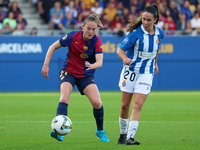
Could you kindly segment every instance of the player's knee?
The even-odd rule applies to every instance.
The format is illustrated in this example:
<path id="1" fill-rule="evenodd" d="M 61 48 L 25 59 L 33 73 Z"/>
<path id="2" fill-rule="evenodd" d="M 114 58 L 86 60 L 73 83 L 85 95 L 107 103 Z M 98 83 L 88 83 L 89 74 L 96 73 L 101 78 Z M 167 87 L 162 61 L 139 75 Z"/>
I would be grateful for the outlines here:
<path id="1" fill-rule="evenodd" d="M 93 102 L 93 107 L 96 109 L 100 109 L 102 106 L 102 102 L 95 102 L 94 104 Z"/>
<path id="2" fill-rule="evenodd" d="M 126 110 L 129 109 L 129 105 L 127 104 L 121 104 L 121 108 L 122 110 Z"/>
<path id="3" fill-rule="evenodd" d="M 68 96 L 64 96 L 64 95 L 60 97 L 60 102 L 69 103 L 69 97 Z"/>
<path id="4" fill-rule="evenodd" d="M 142 102 L 138 101 L 137 102 L 133 102 L 132 109 L 137 109 L 135 110 L 141 111 L 143 104 Z"/>

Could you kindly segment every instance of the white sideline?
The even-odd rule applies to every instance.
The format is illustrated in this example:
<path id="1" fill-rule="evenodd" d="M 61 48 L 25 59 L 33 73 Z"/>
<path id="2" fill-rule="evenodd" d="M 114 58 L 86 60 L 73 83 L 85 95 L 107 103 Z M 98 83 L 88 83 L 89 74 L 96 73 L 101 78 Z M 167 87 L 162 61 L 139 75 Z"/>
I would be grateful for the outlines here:
<path id="1" fill-rule="evenodd" d="M 170 124 L 175 124 L 182 123 L 180 124 L 184 123 L 186 124 L 187 123 L 200 123 L 200 121 L 140 121 L 140 123 L 162 123 L 167 124 L 165 123 Z M 51 121 L 0 121 L 0 123 L 51 123 Z M 71 121 L 74 123 L 93 123 L 96 121 Z M 120 123 L 117 121 L 105 121 L 105 123 Z"/>

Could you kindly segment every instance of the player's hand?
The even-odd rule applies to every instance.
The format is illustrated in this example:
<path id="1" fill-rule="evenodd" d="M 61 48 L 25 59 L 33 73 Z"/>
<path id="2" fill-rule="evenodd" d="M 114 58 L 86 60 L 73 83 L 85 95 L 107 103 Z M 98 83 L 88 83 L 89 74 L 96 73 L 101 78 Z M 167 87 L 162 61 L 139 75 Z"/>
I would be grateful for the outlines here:
<path id="1" fill-rule="evenodd" d="M 88 70 L 94 69 L 92 68 L 92 64 L 91 64 L 87 61 L 85 61 L 85 66 L 89 68 L 85 69 Z"/>
<path id="2" fill-rule="evenodd" d="M 131 62 L 134 62 L 129 58 L 125 58 L 124 60 L 123 58 L 123 63 L 126 65 L 130 65 Z"/>
<path id="3" fill-rule="evenodd" d="M 42 69 L 42 74 L 47 80 L 49 78 L 48 74 L 49 70 L 49 67 L 44 65 Z"/>
<path id="4" fill-rule="evenodd" d="M 159 71 L 158 66 L 159 65 L 155 64 L 154 75 L 156 75 Z"/>

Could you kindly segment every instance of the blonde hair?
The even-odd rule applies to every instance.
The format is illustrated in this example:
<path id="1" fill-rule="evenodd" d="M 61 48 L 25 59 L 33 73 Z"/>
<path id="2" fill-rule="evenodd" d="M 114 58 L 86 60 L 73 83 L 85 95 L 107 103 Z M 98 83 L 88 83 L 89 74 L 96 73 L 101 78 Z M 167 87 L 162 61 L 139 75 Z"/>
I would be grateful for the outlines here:
<path id="1" fill-rule="evenodd" d="M 90 14 L 90 15 L 86 17 L 83 23 L 84 27 L 86 23 L 86 21 L 90 20 L 88 21 L 93 21 L 97 23 L 98 27 L 98 29 L 103 28 L 103 25 L 98 17 L 99 16 L 97 16 L 94 14 Z"/>

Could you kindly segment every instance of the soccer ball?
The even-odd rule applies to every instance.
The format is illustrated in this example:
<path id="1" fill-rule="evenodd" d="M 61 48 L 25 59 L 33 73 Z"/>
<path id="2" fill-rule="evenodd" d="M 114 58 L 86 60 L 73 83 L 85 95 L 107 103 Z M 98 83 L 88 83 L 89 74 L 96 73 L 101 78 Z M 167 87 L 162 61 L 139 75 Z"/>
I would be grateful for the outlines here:
<path id="1" fill-rule="evenodd" d="M 59 115 L 55 117 L 52 121 L 51 126 L 52 130 L 56 132 L 57 134 L 61 135 L 65 135 L 69 133 L 71 131 L 72 127 L 72 123 L 69 117 L 68 117 L 64 115 Z"/>

